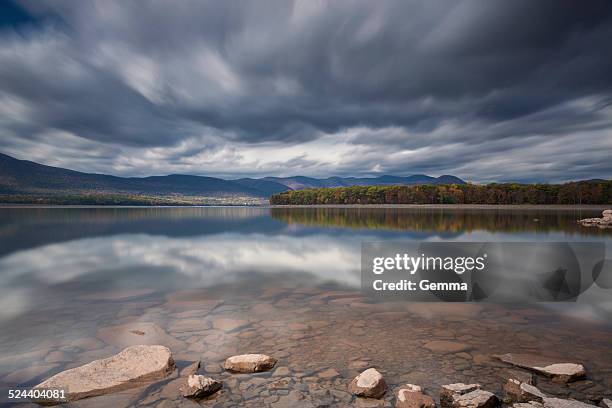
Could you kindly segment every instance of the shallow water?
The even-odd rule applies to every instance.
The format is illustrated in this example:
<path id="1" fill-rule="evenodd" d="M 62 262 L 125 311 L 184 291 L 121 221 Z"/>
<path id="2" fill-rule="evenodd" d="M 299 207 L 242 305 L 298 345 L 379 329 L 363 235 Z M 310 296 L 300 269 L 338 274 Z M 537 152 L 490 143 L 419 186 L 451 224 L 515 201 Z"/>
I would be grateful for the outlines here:
<path id="1" fill-rule="evenodd" d="M 424 303 L 374 303 L 360 294 L 360 248 L 362 241 L 405 240 L 432 241 L 605 241 L 609 260 L 612 231 L 579 226 L 575 220 L 598 215 L 599 211 L 523 210 L 284 208 L 2 208 L 0 216 L 0 389 L 33 385 L 59 371 L 114 354 L 129 344 L 164 344 L 171 348 L 179 369 L 201 359 L 200 373 L 224 380 L 224 389 L 211 399 L 199 402 L 203 406 L 337 406 L 359 404 L 392 404 L 390 390 L 382 402 L 355 400 L 347 392 L 347 384 L 359 372 L 370 365 L 382 371 L 390 387 L 408 382 L 419 384 L 436 397 L 441 383 L 478 382 L 500 396 L 506 366 L 491 359 L 491 353 L 530 352 L 584 363 L 589 379 L 564 386 L 540 379 L 537 386 L 551 394 L 569 396 L 585 401 L 612 396 L 611 292 L 593 290 L 571 304 L 504 305 Z M 199 406 L 178 396 L 181 379 L 176 376 L 149 386 L 77 402 L 73 406 Z M 278 371 L 253 375 L 232 375 L 221 371 L 222 361 L 232 354 L 262 352 L 279 358 Z M 430 352 L 425 346 L 434 339 L 462 343 L 465 350 L 453 353 Z"/>

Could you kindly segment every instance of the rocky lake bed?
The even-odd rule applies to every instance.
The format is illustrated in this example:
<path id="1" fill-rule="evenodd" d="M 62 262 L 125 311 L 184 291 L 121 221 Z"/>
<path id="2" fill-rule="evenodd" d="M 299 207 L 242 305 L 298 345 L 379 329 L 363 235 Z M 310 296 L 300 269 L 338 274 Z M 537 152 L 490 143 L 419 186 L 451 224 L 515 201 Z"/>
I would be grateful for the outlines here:
<path id="1" fill-rule="evenodd" d="M 484 407 L 513 402 L 507 398 L 508 381 L 515 378 L 519 396 L 524 382 L 550 398 L 573 399 L 595 406 L 612 397 L 612 352 L 609 327 L 581 329 L 580 323 L 539 307 L 513 307 L 494 305 L 437 303 L 372 303 L 358 292 L 299 286 L 291 288 L 262 289 L 256 297 L 235 295 L 229 299 L 208 291 L 181 291 L 167 295 L 162 302 L 145 292 L 128 293 L 108 306 L 102 294 L 80 318 L 57 311 L 55 333 L 36 345 L 26 337 L 14 338 L 12 348 L 24 350 L 0 359 L 3 386 L 33 386 L 55 374 L 114 356 L 122 350 L 139 345 L 164 346 L 172 356 L 172 365 L 166 374 L 108 390 L 93 398 L 81 399 L 70 404 L 77 407 L 140 406 L 162 407 L 189 406 L 225 407 L 232 406 L 310 407 L 341 406 L 375 407 L 394 406 L 427 407 L 429 401 L 445 401 L 443 387 L 450 384 L 479 384 L 477 389 L 495 396 L 500 401 L 493 403 L 479 393 L 477 400 L 446 398 L 446 404 L 455 407 Z M 201 393 L 199 398 L 185 398 L 188 382 L 214 391 Z M 270 356 L 269 360 L 233 360 L 228 357 L 258 352 Z M 418 395 L 405 390 L 407 384 L 423 388 Z M 74 332 L 91 332 L 88 337 L 73 337 Z M 33 324 L 28 330 L 36 330 L 36 316 L 29 316 Z M 68 389 L 74 388 L 73 379 L 67 378 Z M 529 403 L 520 397 L 512 401 Z M 365 371 L 367 378 L 356 381 Z M 168 369 L 160 366 L 151 370 Z"/>

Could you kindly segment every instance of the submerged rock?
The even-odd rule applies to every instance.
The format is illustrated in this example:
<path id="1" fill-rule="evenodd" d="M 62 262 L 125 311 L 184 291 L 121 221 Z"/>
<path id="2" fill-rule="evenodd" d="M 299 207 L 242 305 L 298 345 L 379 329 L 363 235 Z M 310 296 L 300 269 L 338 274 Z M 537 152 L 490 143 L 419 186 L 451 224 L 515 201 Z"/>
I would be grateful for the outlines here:
<path id="1" fill-rule="evenodd" d="M 500 360 L 509 364 L 528 369 L 551 378 L 553 381 L 565 383 L 583 378 L 586 374 L 585 368 L 581 364 L 573 363 L 553 363 L 550 359 L 544 358 L 538 355 L 524 354 L 515 354 L 510 353 L 506 354 L 493 356 Z"/>
<path id="2" fill-rule="evenodd" d="M 387 386 L 382 374 L 374 368 L 369 368 L 354 378 L 349 385 L 349 391 L 355 395 L 360 397 L 379 398 L 385 393 Z"/>
<path id="3" fill-rule="evenodd" d="M 529 401 L 531 402 L 519 403 L 514 403 L 512 406 L 512 408 L 543 408 L 544 406 L 542 403 L 534 401 Z"/>
<path id="4" fill-rule="evenodd" d="M 82 366 L 64 371 L 57 374 L 36 386 L 36 388 L 53 389 L 65 389 L 67 401 L 73 401 L 89 397 L 97 396 L 128 389 L 166 378 L 174 371 L 175 367 L 170 350 L 166 347 L 158 345 L 140 345 L 128 347 L 114 356 L 104 359 L 96 360 Z"/>
<path id="5" fill-rule="evenodd" d="M 318 377 L 324 379 L 331 379 L 336 377 L 340 375 L 334 368 L 328 368 L 322 371 L 317 374 Z"/>
<path id="6" fill-rule="evenodd" d="M 215 318 L 212 323 L 214 328 L 220 330 L 227 332 L 230 332 L 247 327 L 250 324 L 248 320 L 241 319 L 227 318 Z"/>
<path id="7" fill-rule="evenodd" d="M 513 402 L 526 402 L 535 401 L 541 403 L 546 396 L 539 389 L 532 385 L 520 381 L 516 379 L 510 378 L 505 385 L 504 389 L 509 400 Z"/>
<path id="8" fill-rule="evenodd" d="M 163 344 L 175 351 L 179 350 L 185 347 L 185 343 L 171 336 L 164 330 L 156 324 L 147 322 L 136 322 L 134 323 L 105 327 L 98 330 L 96 336 L 101 340 L 106 343 L 114 346 L 123 348 L 136 345 L 150 345 Z"/>
<path id="9" fill-rule="evenodd" d="M 202 398 L 210 395 L 222 388 L 222 383 L 211 378 L 200 375 L 190 375 L 187 379 L 186 383 L 180 388 L 182 395 L 187 398 Z"/>
<path id="10" fill-rule="evenodd" d="M 242 355 L 238 355 L 230 357 L 224 362 L 224 368 L 229 371 L 244 373 L 250 373 L 266 371 L 272 369 L 275 365 L 277 361 L 275 358 L 262 354 L 246 354 Z"/>
<path id="11" fill-rule="evenodd" d="M 458 396 L 466 394 L 480 389 L 480 384 L 473 384 L 455 383 L 441 386 L 440 395 L 440 402 L 443 407 L 451 407 L 453 404 L 454 396 Z"/>
<path id="12" fill-rule="evenodd" d="M 427 395 L 423 394 L 421 386 L 410 384 L 405 384 L 397 389 L 395 393 L 396 400 L 395 407 L 398 408 L 435 408 L 436 404 L 432 397 Z"/>
<path id="13" fill-rule="evenodd" d="M 494 394 L 490 392 L 479 389 L 462 395 L 453 395 L 453 402 L 452 406 L 455 408 L 492 408 L 498 406 L 500 402 L 498 398 Z"/>
<path id="14" fill-rule="evenodd" d="M 446 354 L 463 352 L 471 349 L 471 346 L 460 342 L 450 341 L 437 340 L 435 341 L 431 341 L 425 344 L 424 347 L 433 352 L 437 353 Z"/>
<path id="15" fill-rule="evenodd" d="M 544 398 L 543 402 L 544 408 L 593 408 L 597 406 L 585 403 L 575 400 L 562 399 L 556 398 Z"/>

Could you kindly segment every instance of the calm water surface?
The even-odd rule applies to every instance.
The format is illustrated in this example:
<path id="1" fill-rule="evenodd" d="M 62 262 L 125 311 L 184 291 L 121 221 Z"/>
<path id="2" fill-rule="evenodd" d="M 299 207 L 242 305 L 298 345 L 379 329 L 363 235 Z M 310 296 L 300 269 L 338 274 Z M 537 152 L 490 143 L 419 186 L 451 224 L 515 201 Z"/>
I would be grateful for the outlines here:
<path id="1" fill-rule="evenodd" d="M 162 344 L 171 348 L 180 369 L 201 359 L 200 373 L 224 380 L 224 389 L 211 399 L 199 402 L 203 406 L 352 406 L 357 403 L 345 390 L 352 377 L 370 365 L 382 371 L 391 387 L 408 382 L 419 384 L 435 397 L 441 384 L 456 382 L 478 382 L 491 391 L 500 393 L 506 366 L 491 359 L 491 353 L 531 352 L 584 363 L 589 379 L 561 387 L 541 378 L 538 384 L 543 391 L 587 401 L 612 396 L 612 301 L 609 290 L 594 288 L 571 304 L 521 305 L 387 303 L 378 305 L 360 295 L 360 247 L 362 241 L 385 240 L 455 241 L 605 241 L 607 258 L 611 258 L 612 231 L 579 226 L 575 220 L 600 214 L 594 210 L 503 210 L 260 208 L 2 208 L 0 218 L 0 388 L 33 385 L 59 371 L 112 355 L 130 344 Z M 164 382 L 78 402 L 73 406 L 199 406 L 177 394 L 182 380 L 177 374 Z M 278 357 L 280 370 L 256 375 L 231 375 L 221 370 L 222 361 L 231 354 L 261 352 Z M 458 353 L 434 353 L 425 347 L 432 339 L 463 343 L 465 350 Z M 388 392 L 385 400 L 367 402 L 390 406 L 393 393 Z"/>

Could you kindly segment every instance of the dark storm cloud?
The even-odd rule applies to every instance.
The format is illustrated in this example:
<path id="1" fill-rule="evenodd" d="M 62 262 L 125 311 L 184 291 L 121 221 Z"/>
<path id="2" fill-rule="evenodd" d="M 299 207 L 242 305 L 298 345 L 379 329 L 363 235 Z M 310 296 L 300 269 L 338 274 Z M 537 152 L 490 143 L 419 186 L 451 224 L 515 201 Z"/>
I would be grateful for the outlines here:
<path id="1" fill-rule="evenodd" d="M 181 171 L 229 174 L 227 167 L 236 166 L 235 173 L 279 173 L 284 162 L 286 175 L 301 172 L 313 175 L 428 172 L 436 174 L 455 172 L 475 180 L 511 179 L 532 180 L 540 176 L 550 180 L 606 176 L 612 169 L 603 155 L 610 147 L 612 80 L 612 3 L 606 0 L 584 3 L 551 1 L 367 1 L 149 2 L 86 2 L 64 1 L 19 3 L 36 24 L 29 23 L 26 29 L 3 25 L 0 32 L 0 124 L 7 137 L 3 145 L 13 152 L 33 152 L 33 147 L 20 147 L 20 140 L 48 142 L 52 134 L 65 133 L 85 139 L 102 156 L 97 166 L 118 173 Z M 123 161 L 105 156 L 111 151 L 100 146 L 123 146 Z M 498 156 L 511 159 L 500 168 L 481 158 Z M 225 160 L 218 170 L 206 165 L 206 160 Z M 304 144 L 304 152 L 287 151 L 287 147 Z M 336 157 L 324 156 L 326 149 L 337 149 Z M 53 146 L 53 152 L 62 157 L 69 155 Z M 412 151 L 403 156 L 395 154 L 400 150 Z M 554 146 L 563 139 L 564 147 Z"/>

